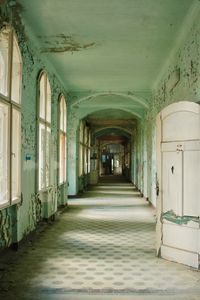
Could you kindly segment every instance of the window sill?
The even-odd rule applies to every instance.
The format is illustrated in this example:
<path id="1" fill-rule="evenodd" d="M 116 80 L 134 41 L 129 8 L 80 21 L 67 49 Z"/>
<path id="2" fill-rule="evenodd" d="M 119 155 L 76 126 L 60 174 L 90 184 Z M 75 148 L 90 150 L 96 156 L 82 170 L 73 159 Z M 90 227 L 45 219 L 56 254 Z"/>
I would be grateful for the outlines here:
<path id="1" fill-rule="evenodd" d="M 11 203 L 9 202 L 0 203 L 0 210 L 2 210 L 18 204 L 22 201 L 21 200 L 20 198 L 15 198 Z"/>

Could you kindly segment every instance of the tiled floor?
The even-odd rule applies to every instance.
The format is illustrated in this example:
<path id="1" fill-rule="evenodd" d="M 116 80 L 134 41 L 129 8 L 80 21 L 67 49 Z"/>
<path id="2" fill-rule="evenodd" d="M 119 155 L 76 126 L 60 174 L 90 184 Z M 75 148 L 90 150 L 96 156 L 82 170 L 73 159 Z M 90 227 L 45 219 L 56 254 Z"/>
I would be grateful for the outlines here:
<path id="1" fill-rule="evenodd" d="M 155 257 L 155 226 L 154 211 L 130 184 L 126 182 L 114 184 L 110 182 L 106 184 L 102 183 L 86 192 L 81 198 L 69 200 L 69 208 L 62 213 L 55 223 L 41 232 L 36 240 L 16 253 L 9 254 L 9 263 L 3 265 L 0 279 L 2 299 L 31 299 L 57 300 L 71 299 L 75 300 L 106 299 L 120 300 L 141 299 L 155 300 L 162 299 L 174 299 L 189 300 L 200 299 L 200 273 L 188 267 L 159 259 Z"/>

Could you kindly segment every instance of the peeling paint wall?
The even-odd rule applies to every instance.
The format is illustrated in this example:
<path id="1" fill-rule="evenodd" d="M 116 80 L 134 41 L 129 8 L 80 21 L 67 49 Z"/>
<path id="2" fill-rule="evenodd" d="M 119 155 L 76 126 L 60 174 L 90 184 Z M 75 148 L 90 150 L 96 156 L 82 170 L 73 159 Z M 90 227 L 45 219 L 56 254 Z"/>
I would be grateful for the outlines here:
<path id="1" fill-rule="evenodd" d="M 51 162 L 52 160 L 51 169 L 52 187 L 56 192 L 56 196 L 59 200 L 56 204 L 56 211 L 57 205 L 66 204 L 66 186 L 58 186 L 58 135 L 58 98 L 60 93 L 65 91 L 57 78 L 51 65 L 41 57 L 40 52 L 34 45 L 29 34 L 23 24 L 20 17 L 20 13 L 23 8 L 14 1 L 1 3 L 0 10 L 0 24 L 11 24 L 16 32 L 23 62 L 22 91 L 22 130 L 21 134 L 22 142 L 22 196 L 21 203 L 4 209 L 0 210 L 0 248 L 9 246 L 13 243 L 19 242 L 22 238 L 35 229 L 38 223 L 44 216 L 44 205 L 40 195 L 37 193 L 36 186 L 37 150 L 37 80 L 39 72 L 43 69 L 47 71 L 51 85 L 52 97 L 52 143 L 51 147 L 52 151 Z M 49 202 L 48 209 L 52 210 L 55 203 Z"/>
<path id="2" fill-rule="evenodd" d="M 174 210 L 169 210 L 171 211 L 168 211 L 162 214 L 161 219 L 166 220 L 173 223 L 181 225 L 185 225 L 191 222 L 193 222 L 199 224 L 199 217 L 187 216 L 178 216 L 172 211 Z"/>
<path id="3" fill-rule="evenodd" d="M 200 20 L 200 16 L 197 16 L 188 33 L 184 40 L 171 59 L 153 91 L 152 99 L 149 101 L 150 105 L 144 119 L 145 133 L 147 137 L 147 157 L 148 171 L 147 179 L 148 177 L 147 188 L 148 190 L 147 195 L 148 199 L 155 205 L 156 201 L 156 192 L 155 194 L 156 186 L 156 116 L 163 108 L 174 102 L 187 100 L 200 103 Z"/>
<path id="4" fill-rule="evenodd" d="M 10 246 L 10 245 L 12 241 L 12 231 L 11 216 L 10 211 L 9 209 L 5 209 L 1 211 L 0 212 L 0 247 L 5 247 Z"/>

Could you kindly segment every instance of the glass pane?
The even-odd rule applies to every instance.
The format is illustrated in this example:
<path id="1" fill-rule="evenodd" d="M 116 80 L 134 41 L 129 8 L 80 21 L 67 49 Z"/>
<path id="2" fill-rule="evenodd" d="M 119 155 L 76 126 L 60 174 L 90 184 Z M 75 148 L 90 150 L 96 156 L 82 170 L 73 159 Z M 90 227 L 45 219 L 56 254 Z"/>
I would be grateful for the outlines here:
<path id="1" fill-rule="evenodd" d="M 47 79 L 47 87 L 46 85 L 47 90 L 45 91 L 47 91 L 46 98 L 47 96 L 46 101 L 46 119 L 50 124 L 51 122 L 51 91 L 50 84 L 48 78 Z"/>
<path id="2" fill-rule="evenodd" d="M 11 167 L 12 173 L 12 200 L 17 199 L 15 198 L 20 198 L 21 188 L 21 113 L 15 109 L 13 109 L 12 114 L 12 169 Z"/>
<path id="3" fill-rule="evenodd" d="M 64 120 L 63 122 L 64 115 L 63 108 L 63 97 L 61 97 L 60 102 L 60 130 L 63 130 L 64 128 L 63 124 Z"/>
<path id="4" fill-rule="evenodd" d="M 83 173 L 83 148 L 82 144 L 79 144 L 79 175 L 80 177 Z"/>
<path id="5" fill-rule="evenodd" d="M 0 93 L 6 96 L 8 96 L 8 56 L 9 38 L 9 30 L 2 30 L 4 31 L 0 32 Z"/>
<path id="6" fill-rule="evenodd" d="M 45 74 L 42 74 L 42 75 L 40 79 L 40 88 L 39 86 L 40 90 L 40 112 L 39 114 L 40 118 L 44 119 L 45 121 L 45 84 L 46 86 L 45 79 Z"/>
<path id="7" fill-rule="evenodd" d="M 88 142 L 88 128 L 89 127 L 85 126 L 84 131 L 84 144 L 87 144 Z"/>
<path id="8" fill-rule="evenodd" d="M 88 136 L 88 145 L 90 148 L 91 144 L 91 133 L 89 129 Z"/>
<path id="9" fill-rule="evenodd" d="M 64 117 L 63 115 L 64 121 L 63 129 L 66 134 L 67 128 L 67 111 L 65 99 L 63 97 L 63 105 L 64 109 L 63 110 L 64 112 L 63 113 Z"/>
<path id="10" fill-rule="evenodd" d="M 80 142 L 83 142 L 83 123 L 82 122 L 80 123 L 80 127 L 79 138 Z"/>
<path id="11" fill-rule="evenodd" d="M 60 134 L 60 144 L 59 159 L 60 157 L 59 164 L 59 183 L 62 183 L 66 181 L 66 138 L 65 134 L 61 133 Z"/>
<path id="12" fill-rule="evenodd" d="M 21 86 L 22 68 L 21 54 L 20 52 L 16 38 L 14 36 L 13 43 L 13 54 L 12 69 L 12 73 L 11 92 L 11 99 L 17 103 L 20 104 L 21 100 Z"/>
<path id="13" fill-rule="evenodd" d="M 39 127 L 39 167 L 38 165 L 39 171 L 39 190 L 44 189 L 45 187 L 45 153 L 46 141 L 45 132 L 45 128 L 44 124 L 41 124 L 40 122 Z"/>
<path id="14" fill-rule="evenodd" d="M 47 127 L 46 130 L 46 160 L 45 164 L 46 174 L 46 187 L 50 186 L 51 181 L 50 178 L 51 173 L 50 170 L 50 165 L 51 167 L 50 160 L 51 155 L 50 157 L 51 143 L 51 131 L 50 127 Z"/>
<path id="15" fill-rule="evenodd" d="M 9 186 L 8 184 L 9 174 L 8 155 L 9 157 L 8 144 L 8 106 L 0 102 L 0 171 L 0 204 L 7 202 L 9 199 Z"/>
<path id="16" fill-rule="evenodd" d="M 89 147 L 88 149 L 88 173 L 90 173 L 90 155 L 91 151 Z"/>
<path id="17" fill-rule="evenodd" d="M 88 150 L 85 146 L 84 149 L 84 174 L 87 174 L 87 162 L 88 154 Z"/>

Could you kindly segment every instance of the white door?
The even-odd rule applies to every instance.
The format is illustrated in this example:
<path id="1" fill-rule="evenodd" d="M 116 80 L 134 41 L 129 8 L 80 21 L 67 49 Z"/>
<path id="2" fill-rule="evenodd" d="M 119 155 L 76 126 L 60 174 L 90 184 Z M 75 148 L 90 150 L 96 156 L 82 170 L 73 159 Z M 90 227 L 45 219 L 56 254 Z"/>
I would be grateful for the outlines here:
<path id="1" fill-rule="evenodd" d="M 157 243 L 161 257 L 197 268 L 199 267 L 200 241 L 200 224 L 199 220 L 200 212 L 200 108 L 198 104 L 184 101 L 172 104 L 166 108 L 159 114 L 158 131 L 157 137 L 159 140 L 156 147 L 159 148 L 157 169 L 159 190 L 157 201 L 158 205 Z"/>

